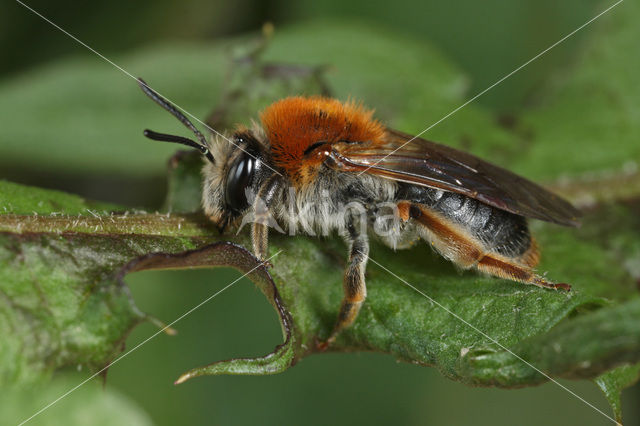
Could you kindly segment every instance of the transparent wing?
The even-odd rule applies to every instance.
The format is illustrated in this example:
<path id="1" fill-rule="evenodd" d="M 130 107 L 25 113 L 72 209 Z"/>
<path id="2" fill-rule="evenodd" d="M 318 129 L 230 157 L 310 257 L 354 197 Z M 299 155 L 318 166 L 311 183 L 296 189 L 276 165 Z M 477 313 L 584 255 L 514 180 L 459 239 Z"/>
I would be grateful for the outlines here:
<path id="1" fill-rule="evenodd" d="M 332 144 L 330 155 L 333 161 L 329 163 L 338 170 L 354 172 L 364 172 L 397 181 L 426 186 L 459 193 L 497 208 L 523 216 L 568 226 L 578 226 L 581 213 L 568 202 L 540 186 L 503 168 L 496 166 L 467 153 L 420 138 L 415 137 L 387 128 L 386 140 L 382 143 L 360 143 L 344 142 Z"/>

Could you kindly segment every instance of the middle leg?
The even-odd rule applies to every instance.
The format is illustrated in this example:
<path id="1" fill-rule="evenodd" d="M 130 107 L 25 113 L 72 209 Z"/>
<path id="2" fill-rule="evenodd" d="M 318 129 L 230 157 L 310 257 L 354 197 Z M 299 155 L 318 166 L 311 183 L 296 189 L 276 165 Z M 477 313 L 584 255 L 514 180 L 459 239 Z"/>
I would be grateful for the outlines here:
<path id="1" fill-rule="evenodd" d="M 365 271 L 369 253 L 369 243 L 366 233 L 358 231 L 352 222 L 348 227 L 349 259 L 348 265 L 344 275 L 343 283 L 344 295 L 340 308 L 336 324 L 327 341 L 318 345 L 320 349 L 324 349 L 330 345 L 341 331 L 353 324 L 366 297 Z"/>

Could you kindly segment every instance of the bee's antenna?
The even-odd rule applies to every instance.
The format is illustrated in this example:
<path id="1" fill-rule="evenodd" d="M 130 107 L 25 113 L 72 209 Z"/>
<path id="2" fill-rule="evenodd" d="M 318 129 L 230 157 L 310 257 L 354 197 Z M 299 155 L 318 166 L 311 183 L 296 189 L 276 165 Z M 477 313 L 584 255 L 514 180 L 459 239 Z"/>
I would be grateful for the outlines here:
<path id="1" fill-rule="evenodd" d="M 181 136 L 158 133 L 148 129 L 145 129 L 143 133 L 145 137 L 153 140 L 160 141 L 179 143 L 185 145 L 198 149 L 211 163 L 215 163 L 215 159 L 209 150 L 206 146 L 199 143 L 190 139 Z"/>
<path id="2" fill-rule="evenodd" d="M 190 139 L 177 136 L 158 133 L 148 130 L 144 130 L 144 135 L 149 138 L 154 140 L 179 143 L 196 148 L 202 152 L 213 164 L 215 160 L 208 149 L 208 145 L 204 136 L 193 124 L 189 119 L 172 104 L 157 93 L 142 79 L 137 79 L 139 85 L 145 94 L 155 102 L 169 112 L 175 117 L 184 125 L 193 132 L 200 143 L 198 143 Z"/>

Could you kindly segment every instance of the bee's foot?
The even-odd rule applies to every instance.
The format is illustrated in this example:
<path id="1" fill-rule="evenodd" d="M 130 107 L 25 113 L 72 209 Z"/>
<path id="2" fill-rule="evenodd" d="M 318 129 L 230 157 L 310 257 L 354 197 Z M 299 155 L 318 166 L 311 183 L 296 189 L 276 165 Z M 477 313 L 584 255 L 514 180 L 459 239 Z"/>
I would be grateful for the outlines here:
<path id="1" fill-rule="evenodd" d="M 542 287 L 557 290 L 563 290 L 569 292 L 571 291 L 571 285 L 566 283 L 555 283 L 547 281 L 544 278 L 538 277 L 533 281 L 534 284 L 539 286 Z"/>
<path id="2" fill-rule="evenodd" d="M 330 345 L 334 342 L 335 338 L 335 336 L 331 336 L 330 338 L 324 341 L 317 341 L 316 344 L 316 349 L 321 352 L 326 351 Z"/>
<path id="3" fill-rule="evenodd" d="M 566 283 L 555 283 L 554 286 L 557 289 L 566 290 L 564 291 L 570 292 L 571 290 L 571 285 Z"/>

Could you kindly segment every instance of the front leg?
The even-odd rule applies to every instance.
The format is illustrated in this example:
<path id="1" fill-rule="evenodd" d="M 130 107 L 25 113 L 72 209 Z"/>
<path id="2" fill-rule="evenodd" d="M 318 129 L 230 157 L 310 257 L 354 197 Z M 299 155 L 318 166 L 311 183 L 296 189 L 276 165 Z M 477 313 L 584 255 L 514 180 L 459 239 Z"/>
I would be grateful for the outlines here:
<path id="1" fill-rule="evenodd" d="M 327 341 L 319 344 L 318 347 L 322 350 L 326 349 L 335 339 L 342 330 L 353 324 L 366 297 L 365 270 L 369 252 L 369 243 L 366 233 L 356 227 L 354 221 L 349 221 L 347 225 L 348 234 L 346 238 L 349 248 L 349 262 L 344 275 L 343 285 L 344 295 L 339 312 L 337 321 L 332 332 Z"/>
<path id="2" fill-rule="evenodd" d="M 275 199 L 280 192 L 282 183 L 278 175 L 274 174 L 266 180 L 264 184 L 260 187 L 253 203 L 254 220 L 252 224 L 251 233 L 252 244 L 254 255 L 268 266 L 272 266 L 270 262 L 266 262 L 268 255 L 268 231 L 269 221 L 274 219 L 270 216 L 269 209 Z"/>
<path id="3" fill-rule="evenodd" d="M 259 260 L 265 263 L 267 267 L 271 267 L 273 265 L 269 262 L 265 262 L 268 256 L 268 229 L 267 225 L 254 222 L 252 225 L 251 232 L 252 245 L 254 254 Z"/>

